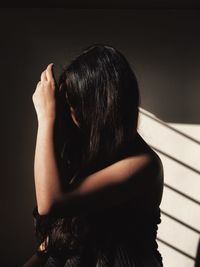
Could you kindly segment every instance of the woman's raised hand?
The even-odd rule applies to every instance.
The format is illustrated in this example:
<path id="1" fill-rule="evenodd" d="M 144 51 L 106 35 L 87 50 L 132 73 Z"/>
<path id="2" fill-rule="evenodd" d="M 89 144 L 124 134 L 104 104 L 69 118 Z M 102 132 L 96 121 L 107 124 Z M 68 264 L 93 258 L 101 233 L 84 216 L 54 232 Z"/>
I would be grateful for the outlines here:
<path id="1" fill-rule="evenodd" d="M 56 108 L 55 89 L 56 91 L 55 83 L 52 71 L 53 65 L 53 63 L 50 63 L 47 67 L 41 74 L 40 80 L 37 85 L 35 91 L 32 96 L 32 100 L 37 114 L 38 121 L 44 120 L 45 121 L 54 121 L 56 116 Z"/>

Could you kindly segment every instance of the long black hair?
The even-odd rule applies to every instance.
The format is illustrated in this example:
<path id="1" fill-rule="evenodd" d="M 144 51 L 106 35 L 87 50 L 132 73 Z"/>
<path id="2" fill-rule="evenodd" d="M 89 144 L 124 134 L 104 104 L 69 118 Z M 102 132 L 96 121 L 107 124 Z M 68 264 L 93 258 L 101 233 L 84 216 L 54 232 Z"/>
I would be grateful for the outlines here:
<path id="1" fill-rule="evenodd" d="M 113 47 L 103 44 L 94 44 L 81 51 L 68 65 L 64 66 L 59 78 L 57 92 L 57 122 L 55 128 L 55 141 L 56 153 L 63 186 L 66 190 L 70 190 L 70 185 L 75 184 L 88 175 L 115 162 L 123 157 L 125 150 L 134 139 L 137 133 L 138 117 L 140 101 L 138 83 L 133 70 L 123 54 Z M 37 211 L 36 206 L 33 213 L 35 219 L 36 233 L 37 240 L 39 244 L 48 238 L 48 242 L 45 252 L 49 252 L 53 254 L 64 254 L 69 256 L 77 252 L 84 238 L 81 239 L 81 216 L 77 215 L 61 218 L 46 215 L 40 216 Z M 78 125 L 75 124 L 71 117 L 70 108 L 71 106 L 74 110 Z"/>

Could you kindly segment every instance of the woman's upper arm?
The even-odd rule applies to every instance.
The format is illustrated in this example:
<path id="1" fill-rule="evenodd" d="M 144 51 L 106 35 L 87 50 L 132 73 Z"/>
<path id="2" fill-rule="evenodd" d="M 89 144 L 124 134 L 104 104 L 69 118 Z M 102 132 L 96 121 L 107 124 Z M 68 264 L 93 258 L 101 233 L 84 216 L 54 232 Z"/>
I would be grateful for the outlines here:
<path id="1" fill-rule="evenodd" d="M 139 194 L 142 194 L 142 190 L 150 185 L 150 177 L 155 171 L 152 162 L 152 157 L 147 154 L 142 154 L 142 155 L 131 157 L 121 160 L 105 168 L 86 177 L 72 190 L 61 195 L 59 197 L 52 205 L 49 209 L 49 213 L 58 216 L 74 216 L 86 213 L 90 211 L 95 211 L 110 207 L 114 205 L 117 205 Z"/>

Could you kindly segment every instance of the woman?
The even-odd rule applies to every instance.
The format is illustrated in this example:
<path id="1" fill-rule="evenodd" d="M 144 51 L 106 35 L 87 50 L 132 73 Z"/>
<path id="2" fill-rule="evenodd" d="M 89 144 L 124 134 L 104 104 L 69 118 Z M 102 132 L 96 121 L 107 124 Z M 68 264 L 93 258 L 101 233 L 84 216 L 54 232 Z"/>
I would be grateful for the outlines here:
<path id="1" fill-rule="evenodd" d="M 64 68 L 57 85 L 53 72 L 53 64 L 49 64 L 42 74 L 33 96 L 33 101 L 38 120 L 38 128 L 34 164 L 34 173 L 37 204 L 33 212 L 35 225 L 35 232 L 38 243 L 38 248 L 35 254 L 24 266 L 55 266 L 76 267 L 81 266 L 90 267 L 119 267 L 140 266 L 159 267 L 163 265 L 156 241 L 157 226 L 160 222 L 160 206 L 163 190 L 163 166 L 159 157 L 142 138 L 137 132 L 138 118 L 138 109 L 140 101 L 138 84 L 134 73 L 126 59 L 118 50 L 111 46 L 100 44 L 95 44 L 85 49 Z"/>

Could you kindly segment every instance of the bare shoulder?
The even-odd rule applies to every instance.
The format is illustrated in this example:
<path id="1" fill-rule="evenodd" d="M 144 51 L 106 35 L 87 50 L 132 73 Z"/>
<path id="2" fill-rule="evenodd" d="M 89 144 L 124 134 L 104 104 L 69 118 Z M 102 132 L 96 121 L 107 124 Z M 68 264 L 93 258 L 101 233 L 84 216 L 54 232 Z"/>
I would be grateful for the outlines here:
<path id="1" fill-rule="evenodd" d="M 139 168 L 139 175 L 135 176 L 137 178 L 138 186 L 140 183 L 141 187 L 139 190 L 143 196 L 145 193 L 146 197 L 149 197 L 149 203 L 153 203 L 153 205 L 159 205 L 161 201 L 162 197 L 164 181 L 164 177 L 163 164 L 161 159 L 154 149 L 153 150 L 149 144 L 145 142 L 145 140 L 140 136 L 138 136 L 137 151 L 134 155 L 126 159 L 130 162 L 131 169 L 132 167 L 134 171 L 134 168 Z"/>
<path id="2" fill-rule="evenodd" d="M 132 153 L 130 153 L 125 157 L 101 170 L 97 173 L 107 174 L 105 173 L 113 173 L 115 176 L 115 180 L 119 175 L 120 179 L 122 179 L 126 177 L 131 177 L 135 175 L 137 177 L 144 176 L 149 177 L 153 177 L 153 178 L 162 176 L 163 168 L 162 162 L 160 158 L 156 152 L 141 138 L 138 143 L 136 150 L 133 149 Z"/>
<path id="3" fill-rule="evenodd" d="M 158 154 L 154 151 L 153 150 L 152 156 L 153 160 L 152 158 L 153 163 L 158 170 L 159 174 L 162 175 L 163 175 L 163 164 L 161 159 Z"/>
<path id="4" fill-rule="evenodd" d="M 140 153 L 136 155 L 130 156 L 118 162 L 118 172 L 115 168 L 116 173 L 121 173 L 122 177 L 123 177 L 123 181 L 128 181 L 127 185 L 132 192 L 132 197 L 138 196 L 141 200 L 141 205 L 145 204 L 145 207 L 152 207 L 159 206 L 161 202 L 163 190 L 163 185 L 164 181 L 163 174 L 163 167 L 162 162 L 158 154 L 154 150 L 149 149 Z M 124 178 L 128 177 L 128 179 L 124 179 Z"/>
<path id="5" fill-rule="evenodd" d="M 129 168 L 129 171 L 134 173 L 138 171 L 139 171 L 145 175 L 147 175 L 148 179 L 151 177 L 154 179 L 161 177 L 163 172 L 163 167 L 161 159 L 155 151 L 146 151 L 136 155 L 130 156 L 126 158 L 121 161 L 121 167 L 125 169 Z"/>
<path id="6" fill-rule="evenodd" d="M 162 176 L 163 174 L 163 166 L 162 161 L 158 154 L 157 154 L 155 150 L 153 150 L 149 144 L 138 134 L 138 154 L 140 154 L 141 159 L 145 160 L 146 158 L 146 163 L 147 161 L 149 165 L 151 165 L 153 171 L 154 169 L 154 174 L 157 173 L 157 174 Z"/>

